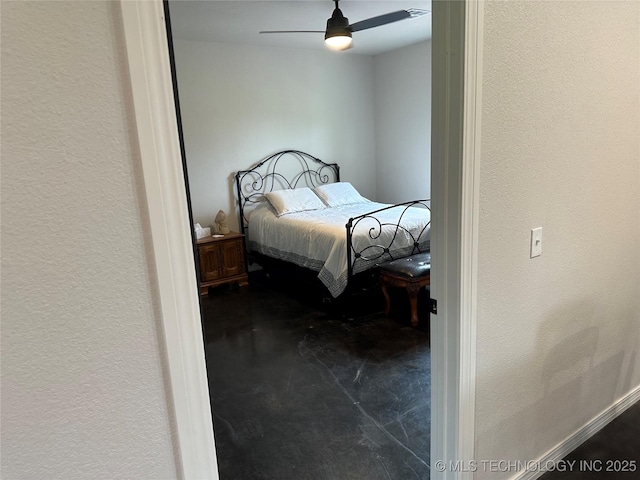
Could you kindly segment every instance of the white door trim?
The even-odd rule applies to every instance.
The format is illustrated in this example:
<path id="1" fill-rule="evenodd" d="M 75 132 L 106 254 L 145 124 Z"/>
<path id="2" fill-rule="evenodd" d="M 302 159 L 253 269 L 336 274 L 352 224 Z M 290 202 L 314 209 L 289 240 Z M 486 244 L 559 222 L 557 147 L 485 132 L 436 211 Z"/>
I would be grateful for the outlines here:
<path id="1" fill-rule="evenodd" d="M 473 479 L 470 466 L 474 456 L 475 428 L 476 328 L 479 179 L 483 4 L 482 0 L 433 2 L 434 17 L 447 21 L 433 24 L 433 79 L 434 93 L 432 103 L 432 209 L 434 226 L 432 240 L 432 296 L 438 300 L 438 314 L 432 316 L 431 336 L 432 356 L 432 398 L 431 479 Z"/>
<path id="2" fill-rule="evenodd" d="M 463 139 L 461 205 L 461 293 L 460 342 L 461 362 L 459 431 L 458 432 L 459 458 L 468 463 L 475 458 L 475 410 L 476 366 L 477 280 L 478 260 L 480 159 L 481 147 L 482 67 L 484 6 L 484 0 L 470 0 L 465 3 L 464 90 Z M 473 478 L 473 474 L 467 472 L 464 478 Z"/>
<path id="3" fill-rule="evenodd" d="M 164 338 L 170 386 L 169 408 L 173 410 L 177 448 L 176 461 L 179 478 L 188 479 L 218 479 L 204 348 L 189 216 L 178 132 L 163 6 L 161 1 L 125 1 L 121 3 L 126 46 L 134 104 L 138 139 L 142 164 L 151 231 Z"/>

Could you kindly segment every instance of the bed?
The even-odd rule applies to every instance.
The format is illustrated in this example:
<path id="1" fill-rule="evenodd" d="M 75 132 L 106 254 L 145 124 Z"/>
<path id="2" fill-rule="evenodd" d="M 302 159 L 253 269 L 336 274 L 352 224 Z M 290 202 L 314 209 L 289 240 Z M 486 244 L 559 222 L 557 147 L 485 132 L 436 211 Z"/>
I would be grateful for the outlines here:
<path id="1" fill-rule="evenodd" d="M 333 298 L 340 296 L 353 284 L 356 277 L 364 272 L 370 272 L 382 263 L 429 250 L 430 216 L 429 199 L 415 200 L 393 205 L 374 202 L 364 197 L 348 182 L 341 182 L 339 165 L 327 163 L 309 154 L 295 150 L 285 150 L 271 155 L 249 169 L 237 172 L 235 176 L 241 230 L 246 236 L 249 258 L 260 263 L 264 257 L 287 262 L 314 271 Z"/>

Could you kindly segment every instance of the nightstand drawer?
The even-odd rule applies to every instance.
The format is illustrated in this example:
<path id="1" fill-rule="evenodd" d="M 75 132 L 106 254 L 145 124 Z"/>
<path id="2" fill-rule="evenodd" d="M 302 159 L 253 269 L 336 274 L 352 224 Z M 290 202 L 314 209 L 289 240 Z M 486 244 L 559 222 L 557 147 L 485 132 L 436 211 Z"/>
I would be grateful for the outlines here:
<path id="1" fill-rule="evenodd" d="M 200 275 L 201 281 L 206 282 L 218 280 L 222 277 L 222 259 L 220 245 L 215 243 L 199 246 L 199 257 Z"/>
<path id="2" fill-rule="evenodd" d="M 228 277 L 245 273 L 244 248 L 243 239 L 233 239 L 226 241 L 220 242 L 221 268 L 222 277 Z"/>

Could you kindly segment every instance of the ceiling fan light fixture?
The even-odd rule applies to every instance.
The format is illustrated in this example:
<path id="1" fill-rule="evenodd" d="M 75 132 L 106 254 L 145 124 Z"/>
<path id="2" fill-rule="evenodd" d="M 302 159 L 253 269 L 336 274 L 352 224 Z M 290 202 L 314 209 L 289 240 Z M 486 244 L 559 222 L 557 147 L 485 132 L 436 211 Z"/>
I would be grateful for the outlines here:
<path id="1" fill-rule="evenodd" d="M 352 40 L 352 36 L 348 18 L 344 17 L 336 2 L 336 7 L 333 12 L 332 17 L 327 20 L 327 25 L 325 35 L 325 45 L 331 49 L 336 50 L 346 50 L 351 46 Z"/>
<path id="2" fill-rule="evenodd" d="M 259 34 L 280 33 L 325 33 L 325 45 L 329 48 L 338 51 L 348 50 L 352 45 L 352 33 L 379 27 L 403 20 L 418 17 L 430 13 L 430 10 L 416 9 L 412 8 L 405 10 L 399 10 L 380 15 L 362 20 L 353 24 L 349 24 L 348 18 L 344 17 L 339 7 L 339 0 L 334 0 L 335 8 L 331 17 L 327 21 L 326 29 L 324 32 L 316 30 L 280 30 L 260 31 Z"/>

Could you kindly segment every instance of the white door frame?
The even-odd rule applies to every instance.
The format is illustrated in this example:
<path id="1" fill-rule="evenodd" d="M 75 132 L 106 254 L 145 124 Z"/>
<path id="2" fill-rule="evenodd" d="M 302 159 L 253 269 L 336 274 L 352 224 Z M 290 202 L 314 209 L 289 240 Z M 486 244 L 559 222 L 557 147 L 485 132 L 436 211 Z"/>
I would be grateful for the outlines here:
<path id="1" fill-rule="evenodd" d="M 170 385 L 171 398 L 167 399 L 169 407 L 173 409 L 175 436 L 177 443 L 176 461 L 179 478 L 188 479 L 218 479 L 201 320 L 190 224 L 180 147 L 163 7 L 162 0 L 147 1 L 123 0 L 121 4 L 125 38 L 133 96 L 138 139 L 150 222 L 158 290 Z"/>
<path id="2" fill-rule="evenodd" d="M 438 314 L 431 317 L 432 394 L 431 479 L 472 479 L 471 462 L 474 458 L 475 428 L 476 323 L 480 131 L 483 0 L 433 1 L 432 6 L 436 21 L 432 26 L 433 37 L 432 84 L 436 94 L 432 96 L 432 210 L 433 214 L 431 295 L 438 301 Z"/>
<path id="3" fill-rule="evenodd" d="M 434 87 L 447 95 L 433 95 L 432 182 L 434 234 L 432 238 L 433 264 L 432 296 L 438 299 L 438 314 L 432 317 L 432 383 L 431 478 L 471 478 L 467 472 L 454 472 L 449 468 L 455 460 L 472 460 L 474 448 L 475 380 L 475 325 L 478 195 L 479 122 L 482 19 L 482 0 L 432 2 L 435 16 L 447 22 L 433 28 Z M 162 0 L 145 1 L 121 0 L 122 14 L 153 247 L 171 394 L 168 403 L 174 412 L 177 446 L 176 461 L 181 479 L 218 479 L 211 413 L 189 217 L 179 141 Z"/>

